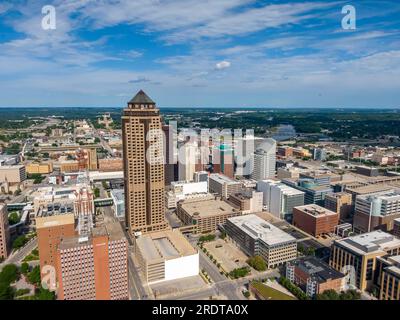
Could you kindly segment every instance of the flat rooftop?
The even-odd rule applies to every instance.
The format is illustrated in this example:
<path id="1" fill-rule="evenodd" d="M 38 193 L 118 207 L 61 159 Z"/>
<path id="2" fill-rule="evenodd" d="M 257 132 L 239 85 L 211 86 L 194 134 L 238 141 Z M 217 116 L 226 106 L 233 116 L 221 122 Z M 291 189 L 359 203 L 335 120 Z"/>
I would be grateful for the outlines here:
<path id="1" fill-rule="evenodd" d="M 210 174 L 209 177 L 209 179 L 216 181 L 219 183 L 224 184 L 224 183 L 231 184 L 236 184 L 241 182 L 232 179 L 222 174 Z"/>
<path id="2" fill-rule="evenodd" d="M 174 259 L 179 257 L 193 255 L 197 253 L 197 252 L 191 245 L 185 237 L 178 231 L 166 230 L 167 231 L 162 231 L 143 235 L 136 239 L 136 243 L 144 259 L 148 262 L 154 260 L 165 260 Z"/>
<path id="3" fill-rule="evenodd" d="M 193 199 L 188 199 L 180 202 L 180 206 L 185 212 L 191 216 L 208 217 L 227 214 L 236 213 L 239 211 L 230 204 L 225 201 L 221 200 L 220 198 L 216 198 L 212 196 L 209 197 L 205 197 Z"/>
<path id="4" fill-rule="evenodd" d="M 252 238 L 256 240 L 260 239 L 268 245 L 270 246 L 284 243 L 296 241 L 294 237 L 290 235 L 278 228 L 274 226 L 258 216 L 254 214 L 247 215 L 239 216 L 228 219 L 229 222 L 235 225 Z"/>
<path id="5" fill-rule="evenodd" d="M 307 204 L 309 205 L 298 206 L 294 208 L 298 210 L 299 210 L 311 216 L 316 217 L 321 217 L 333 215 L 337 215 L 337 213 L 320 206 L 315 204 Z"/>
<path id="6" fill-rule="evenodd" d="M 336 241 L 335 242 L 340 244 L 353 251 L 360 254 L 366 254 L 376 252 L 383 252 L 391 248 L 400 247 L 400 240 L 394 236 L 380 230 L 370 232 Z"/>
<path id="7" fill-rule="evenodd" d="M 369 185 L 358 187 L 350 187 L 346 188 L 346 190 L 359 195 L 366 194 L 374 193 L 379 192 L 391 190 L 394 188 L 392 186 L 386 185 L 372 184 L 374 185 Z"/>
<path id="8" fill-rule="evenodd" d="M 327 282 L 325 281 L 330 280 L 344 278 L 345 276 L 344 274 L 334 269 L 324 262 L 315 257 L 310 256 L 308 257 L 299 258 L 291 263 L 301 270 L 307 274 L 311 276 L 320 283 Z"/>

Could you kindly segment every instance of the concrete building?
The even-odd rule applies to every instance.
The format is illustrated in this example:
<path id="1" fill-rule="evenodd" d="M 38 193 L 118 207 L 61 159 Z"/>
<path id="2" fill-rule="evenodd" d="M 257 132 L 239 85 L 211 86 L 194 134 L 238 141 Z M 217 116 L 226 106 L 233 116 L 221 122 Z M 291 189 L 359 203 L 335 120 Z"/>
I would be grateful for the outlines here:
<path id="1" fill-rule="evenodd" d="M 225 228 L 227 235 L 249 256 L 260 255 L 265 261 L 268 268 L 275 268 L 289 261 L 296 259 L 297 255 L 297 243 L 295 238 L 276 227 L 254 214 L 250 214 L 226 219 Z"/>
<path id="2" fill-rule="evenodd" d="M 312 256 L 299 258 L 286 264 L 286 278 L 299 287 L 310 297 L 314 297 L 316 294 L 320 294 L 327 290 L 334 290 L 339 293 L 343 288 L 345 278 L 344 274 L 332 268 L 328 264 L 317 258 Z"/>
<path id="3" fill-rule="evenodd" d="M 346 221 L 349 217 L 352 211 L 353 206 L 352 199 L 352 195 L 348 193 L 344 192 L 339 192 L 341 193 L 331 193 L 326 195 L 325 198 L 325 208 L 339 214 L 339 219 L 342 221 Z"/>
<path id="4" fill-rule="evenodd" d="M 238 193 L 231 194 L 228 201 L 238 208 L 243 214 L 257 213 L 263 211 L 263 193 L 252 190 L 243 190 Z"/>
<path id="5" fill-rule="evenodd" d="M 180 174 L 178 172 L 177 149 L 177 133 L 175 128 L 171 125 L 163 125 L 162 128 L 165 138 L 165 160 L 166 158 L 165 165 L 165 185 L 168 186 L 172 182 L 178 180 L 179 176 L 175 177 Z"/>
<path id="6" fill-rule="evenodd" d="M 395 256 L 387 257 L 377 257 L 377 272 L 378 276 L 375 283 L 379 289 L 379 300 L 400 300 L 400 255 Z"/>
<path id="7" fill-rule="evenodd" d="M 372 177 L 377 177 L 379 174 L 379 170 L 376 168 L 365 166 L 356 166 L 356 173 L 358 174 L 367 176 Z"/>
<path id="8" fill-rule="evenodd" d="M 178 176 L 180 181 L 194 181 L 194 175 L 196 171 L 196 164 L 198 160 L 198 147 L 196 142 L 187 142 L 179 148 L 179 153 L 178 160 L 179 158 L 178 169 Z"/>
<path id="9" fill-rule="evenodd" d="M 400 238 L 400 218 L 398 218 L 394 220 L 393 229 L 393 234 L 399 238 Z"/>
<path id="10" fill-rule="evenodd" d="M 10 251 L 10 233 L 8 219 L 8 214 L 7 205 L 5 204 L 0 204 L 0 259 L 5 259 L 7 258 Z"/>
<path id="11" fill-rule="evenodd" d="M 147 283 L 152 284 L 164 281 L 174 280 L 199 275 L 199 254 L 179 231 L 170 230 L 151 233 L 139 237 L 135 239 L 135 254 L 139 262 Z"/>
<path id="12" fill-rule="evenodd" d="M 1 155 L 0 156 L 0 166 L 11 166 L 16 165 L 18 164 L 20 160 L 20 156 L 18 154 L 14 155 L 11 155 L 3 154 Z"/>
<path id="13" fill-rule="evenodd" d="M 327 209 L 314 204 L 312 204 L 293 208 L 293 225 L 297 227 L 307 233 L 315 237 L 318 237 L 325 234 L 334 233 L 336 227 L 339 221 L 339 217 L 338 213 L 331 211 Z"/>
<path id="14" fill-rule="evenodd" d="M 282 183 L 299 190 L 305 193 L 304 200 L 304 204 L 316 204 L 322 206 L 324 205 L 326 195 L 333 192 L 333 190 L 331 187 L 318 185 L 311 179 L 302 179 L 298 180 L 288 179 L 282 179 Z"/>
<path id="15" fill-rule="evenodd" d="M 124 176 L 126 223 L 128 229 L 131 234 L 159 231 L 168 228 L 168 224 L 165 219 L 165 214 L 164 195 L 165 191 L 163 143 L 163 136 L 160 112 L 153 101 L 141 90 L 137 93 L 135 97 L 128 102 L 128 106 L 124 109 L 122 119 L 123 148 L 124 160 Z M 152 143 L 148 144 L 148 139 L 151 139 Z"/>
<path id="16" fill-rule="evenodd" d="M 200 198 L 208 195 L 208 185 L 207 181 L 199 182 L 192 182 L 178 181 L 176 182 L 172 182 L 170 189 L 165 195 L 165 199 L 166 207 L 170 209 L 176 208 L 177 202 L 186 199 L 199 197 Z"/>
<path id="17" fill-rule="evenodd" d="M 193 233 L 203 233 L 216 231 L 219 225 L 225 223 L 226 219 L 242 214 L 239 210 L 227 202 L 217 197 L 211 195 L 206 197 L 185 200 L 178 202 L 177 209 L 177 215 L 185 225 L 189 225 L 193 226 Z"/>
<path id="18" fill-rule="evenodd" d="M 314 148 L 313 151 L 313 159 L 317 161 L 325 161 L 327 157 L 327 153 L 325 149 L 323 148 Z"/>
<path id="19" fill-rule="evenodd" d="M 293 156 L 293 148 L 288 146 L 279 146 L 277 150 L 277 154 L 282 157 L 289 157 Z"/>
<path id="20" fill-rule="evenodd" d="M 330 261 L 330 266 L 339 271 L 348 274 L 349 281 L 354 283 L 355 287 L 363 291 L 372 287 L 376 277 L 377 257 L 400 255 L 400 240 L 392 235 L 380 230 L 360 235 L 354 236 L 339 240 L 335 240 L 332 245 Z"/>
<path id="21" fill-rule="evenodd" d="M 221 197 L 227 199 L 231 194 L 239 192 L 241 188 L 241 183 L 238 181 L 232 179 L 221 174 L 210 174 L 208 188 L 209 186 L 209 192 L 217 194 Z"/>
<path id="22" fill-rule="evenodd" d="M 111 197 L 113 200 L 113 207 L 114 213 L 116 218 L 120 219 L 124 219 L 125 217 L 125 205 L 124 190 L 122 189 L 112 189 L 110 193 Z"/>
<path id="23" fill-rule="evenodd" d="M 268 139 L 268 141 L 262 144 L 255 152 L 251 159 L 251 178 L 258 181 L 267 179 L 275 177 L 276 155 L 276 141 L 272 139 Z"/>
<path id="24" fill-rule="evenodd" d="M 263 203 L 267 210 L 275 216 L 281 219 L 284 219 L 288 221 L 292 221 L 293 209 L 295 207 L 304 205 L 304 192 L 288 186 L 282 183 L 278 180 L 263 180 L 257 182 L 257 190 L 263 192 Z"/>
<path id="25" fill-rule="evenodd" d="M 6 181 L 9 183 L 20 183 L 27 179 L 25 167 L 24 165 L 14 165 L 10 166 L 6 165 L 7 166 L 0 166 L 0 182 L 2 182 Z"/>
<path id="26" fill-rule="evenodd" d="M 43 162 L 39 163 L 30 163 L 25 165 L 26 173 L 29 174 L 48 174 L 52 172 L 53 172 L 53 163 L 51 162 Z"/>
<path id="27" fill-rule="evenodd" d="M 397 190 L 390 190 L 373 194 L 356 196 L 355 211 L 353 222 L 355 231 L 360 232 L 367 232 L 379 229 L 385 231 L 392 231 L 394 226 L 394 220 L 400 217 L 400 192 Z"/>
<path id="28" fill-rule="evenodd" d="M 234 178 L 235 173 L 234 172 L 234 162 L 233 149 L 231 145 L 222 143 L 214 148 L 213 153 L 212 161 L 213 167 L 213 172 L 222 174 L 230 178 Z"/>
<path id="29" fill-rule="evenodd" d="M 57 261 L 58 297 L 59 300 L 128 300 L 128 243 L 119 222 L 114 222 L 93 228 L 88 236 L 63 237 L 57 248 Z"/>
<path id="30" fill-rule="evenodd" d="M 206 171 L 199 171 L 194 173 L 194 182 L 205 182 L 209 183 L 208 182 L 209 173 Z"/>

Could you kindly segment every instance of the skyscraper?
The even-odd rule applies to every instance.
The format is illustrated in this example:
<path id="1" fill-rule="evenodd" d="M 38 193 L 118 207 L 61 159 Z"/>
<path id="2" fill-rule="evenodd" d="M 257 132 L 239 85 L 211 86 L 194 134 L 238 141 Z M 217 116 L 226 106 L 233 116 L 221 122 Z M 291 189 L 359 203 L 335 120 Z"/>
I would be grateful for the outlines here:
<path id="1" fill-rule="evenodd" d="M 164 194 L 165 185 L 164 174 L 163 135 L 160 113 L 155 104 L 142 90 L 140 90 L 123 111 L 122 121 L 124 166 L 126 222 L 128 230 L 132 234 L 144 233 L 166 229 L 168 225 L 165 219 Z"/>
<path id="2" fill-rule="evenodd" d="M 267 179 L 275 177 L 276 153 L 276 141 L 272 139 L 266 139 L 265 142 L 260 145 L 252 156 L 251 163 L 251 167 L 252 171 L 251 174 L 251 178 L 258 181 Z"/>
<path id="3" fill-rule="evenodd" d="M 5 204 L 0 204 L 0 258 L 4 258 L 5 259 L 8 257 L 10 241 L 10 234 L 9 229 L 8 216 L 7 205 Z"/>

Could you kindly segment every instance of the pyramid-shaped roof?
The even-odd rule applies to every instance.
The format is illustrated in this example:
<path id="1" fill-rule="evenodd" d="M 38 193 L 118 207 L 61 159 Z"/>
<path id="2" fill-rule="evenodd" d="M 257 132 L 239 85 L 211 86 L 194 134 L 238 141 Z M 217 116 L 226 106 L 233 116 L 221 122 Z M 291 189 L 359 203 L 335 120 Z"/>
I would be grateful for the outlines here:
<path id="1" fill-rule="evenodd" d="M 129 103 L 136 104 L 155 104 L 155 102 L 142 90 L 140 90 L 129 102 Z"/>

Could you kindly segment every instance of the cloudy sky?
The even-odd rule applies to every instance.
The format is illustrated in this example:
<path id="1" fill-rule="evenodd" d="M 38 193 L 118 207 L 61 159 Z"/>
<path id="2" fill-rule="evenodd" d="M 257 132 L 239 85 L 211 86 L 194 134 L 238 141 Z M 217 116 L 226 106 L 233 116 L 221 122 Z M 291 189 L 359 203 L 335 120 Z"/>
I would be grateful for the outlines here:
<path id="1" fill-rule="evenodd" d="M 162 107 L 392 107 L 400 107 L 400 0 L 312 1 L 293 0 L 279 1 L 225 0 L 129 0 L 7 1 L 0 0 L 0 107 L 49 107 L 56 106 L 123 107 L 138 89 L 143 89 Z M 342 6 L 350 4 L 357 9 L 357 30 L 342 30 Z M 56 30 L 42 29 L 42 8 L 46 5 L 53 5 L 56 10 Z"/>

